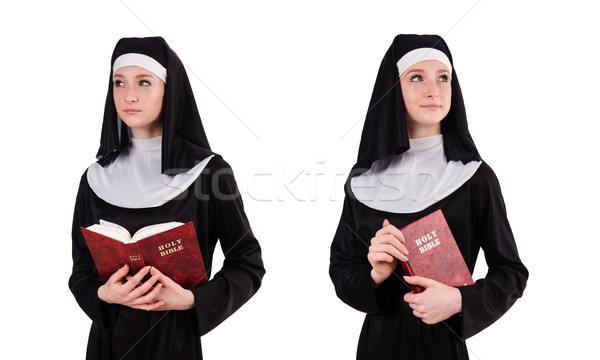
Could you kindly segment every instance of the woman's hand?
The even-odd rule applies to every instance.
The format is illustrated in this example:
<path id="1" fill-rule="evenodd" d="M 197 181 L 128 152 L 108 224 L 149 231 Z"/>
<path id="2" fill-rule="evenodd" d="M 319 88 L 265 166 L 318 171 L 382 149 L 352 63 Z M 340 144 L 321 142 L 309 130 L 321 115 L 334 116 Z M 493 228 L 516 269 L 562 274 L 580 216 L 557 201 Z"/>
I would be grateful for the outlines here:
<path id="1" fill-rule="evenodd" d="M 99 298 L 108 303 L 125 305 L 135 309 L 148 310 L 157 310 L 159 307 L 164 306 L 164 302 L 156 298 L 160 291 L 163 285 L 160 283 L 156 284 L 159 279 L 159 275 L 155 274 L 149 279 L 143 283 L 142 280 L 150 271 L 151 267 L 147 266 L 141 269 L 138 273 L 133 276 L 127 276 L 129 269 L 128 265 L 126 264 L 112 275 L 105 284 L 100 287 L 97 292 Z"/>
<path id="2" fill-rule="evenodd" d="M 407 255 L 409 253 L 403 243 L 404 239 L 402 232 L 392 225 L 391 226 L 388 219 L 384 220 L 382 229 L 378 230 L 374 237 L 371 240 L 371 246 L 369 247 L 368 260 L 372 267 L 371 275 L 376 287 L 390 276 L 397 266 L 398 260 L 403 261 L 408 261 Z"/>
<path id="3" fill-rule="evenodd" d="M 418 276 L 405 276 L 404 278 L 409 284 L 418 285 L 426 289 L 422 293 L 416 294 L 412 292 L 405 294 L 404 299 L 413 310 L 413 314 L 427 324 L 432 325 L 447 319 L 453 315 L 462 311 L 462 297 L 460 292 L 457 288 L 448 286 L 434 280 Z"/>
<path id="4" fill-rule="evenodd" d="M 195 299 L 192 292 L 183 288 L 169 277 L 163 274 L 156 268 L 152 267 L 150 271 L 152 278 L 156 277 L 162 286 L 154 300 L 161 303 L 155 310 L 163 311 L 172 310 L 187 310 L 193 308 L 195 305 Z"/>

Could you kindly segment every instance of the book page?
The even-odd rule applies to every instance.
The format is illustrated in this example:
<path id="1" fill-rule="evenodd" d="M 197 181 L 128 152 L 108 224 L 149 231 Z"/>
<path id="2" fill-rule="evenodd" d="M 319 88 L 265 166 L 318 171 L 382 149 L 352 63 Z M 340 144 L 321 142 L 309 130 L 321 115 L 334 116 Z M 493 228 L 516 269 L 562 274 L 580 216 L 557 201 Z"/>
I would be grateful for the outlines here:
<path id="1" fill-rule="evenodd" d="M 106 236 L 115 240 L 120 241 L 126 244 L 135 242 L 145 238 L 183 225 L 181 222 L 172 222 L 149 225 L 138 230 L 133 236 L 123 227 L 117 224 L 100 219 L 100 224 L 95 224 L 91 226 L 87 227 L 87 229 Z"/>
<path id="2" fill-rule="evenodd" d="M 130 233 L 123 227 L 119 225 L 102 220 L 100 220 L 100 224 L 95 224 L 91 226 L 87 227 L 87 229 L 106 236 L 115 240 L 120 241 L 124 243 L 129 243 L 131 239 Z"/>
<path id="3" fill-rule="evenodd" d="M 143 228 L 137 231 L 129 242 L 134 242 L 168 230 L 175 228 L 184 224 L 180 222 L 168 222 L 170 223 L 165 223 L 150 225 Z"/>

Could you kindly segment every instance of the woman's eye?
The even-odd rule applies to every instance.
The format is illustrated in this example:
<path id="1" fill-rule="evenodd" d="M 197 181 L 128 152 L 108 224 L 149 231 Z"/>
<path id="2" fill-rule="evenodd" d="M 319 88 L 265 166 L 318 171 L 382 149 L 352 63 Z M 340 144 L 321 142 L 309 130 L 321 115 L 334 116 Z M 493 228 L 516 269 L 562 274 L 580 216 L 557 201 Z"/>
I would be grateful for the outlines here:
<path id="1" fill-rule="evenodd" d="M 152 84 L 149 81 L 145 80 L 141 80 L 139 83 L 140 86 L 149 86 Z"/>
<path id="2" fill-rule="evenodd" d="M 121 81 L 117 80 L 113 82 L 114 86 L 115 87 L 119 87 L 123 85 L 123 83 Z"/>
<path id="3" fill-rule="evenodd" d="M 410 76 L 410 81 L 412 82 L 416 82 L 423 81 L 423 79 L 421 75 L 415 75 L 411 77 Z"/>
<path id="4" fill-rule="evenodd" d="M 443 75 L 441 76 L 440 76 L 439 80 L 442 82 L 449 82 L 449 76 L 447 75 Z"/>

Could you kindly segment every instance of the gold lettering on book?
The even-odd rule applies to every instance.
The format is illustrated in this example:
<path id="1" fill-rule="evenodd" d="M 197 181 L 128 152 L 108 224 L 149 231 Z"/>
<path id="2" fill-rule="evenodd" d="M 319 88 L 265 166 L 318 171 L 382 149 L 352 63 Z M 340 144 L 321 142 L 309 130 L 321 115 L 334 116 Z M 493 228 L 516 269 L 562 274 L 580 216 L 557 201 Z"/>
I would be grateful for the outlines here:
<path id="1" fill-rule="evenodd" d="M 436 230 L 434 230 L 415 240 L 416 244 L 419 248 L 420 253 L 422 254 L 427 251 L 432 249 L 437 246 L 441 244 L 439 238 L 437 237 Z"/>
<path id="2" fill-rule="evenodd" d="M 132 261 L 141 261 L 141 259 L 140 255 L 130 255 L 129 258 Z"/>
<path id="3" fill-rule="evenodd" d="M 183 250 L 182 239 L 177 239 L 179 240 L 172 241 L 158 246 L 158 249 L 161 257 L 178 251 Z"/>

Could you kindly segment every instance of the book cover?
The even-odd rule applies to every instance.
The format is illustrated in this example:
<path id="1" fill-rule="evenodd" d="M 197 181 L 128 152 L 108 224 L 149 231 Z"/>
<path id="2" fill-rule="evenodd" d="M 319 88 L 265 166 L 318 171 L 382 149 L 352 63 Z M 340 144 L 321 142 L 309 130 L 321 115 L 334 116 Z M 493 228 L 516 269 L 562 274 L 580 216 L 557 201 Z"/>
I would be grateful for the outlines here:
<path id="1" fill-rule="evenodd" d="M 474 282 L 441 210 L 438 210 L 400 229 L 404 236 L 404 244 L 409 252 L 409 262 L 401 262 L 401 266 L 405 275 L 410 276 L 416 275 L 432 279 L 453 287 L 473 284 Z M 415 293 L 423 292 L 423 288 L 413 285 L 411 287 Z"/>
<path id="2" fill-rule="evenodd" d="M 153 266 L 186 289 L 208 280 L 192 221 L 179 226 L 149 236 L 131 243 L 125 243 L 95 231 L 82 227 L 81 229 L 97 269 L 103 282 L 107 281 L 113 273 L 127 263 L 130 268 L 130 274 L 134 274 L 147 265 Z"/>

